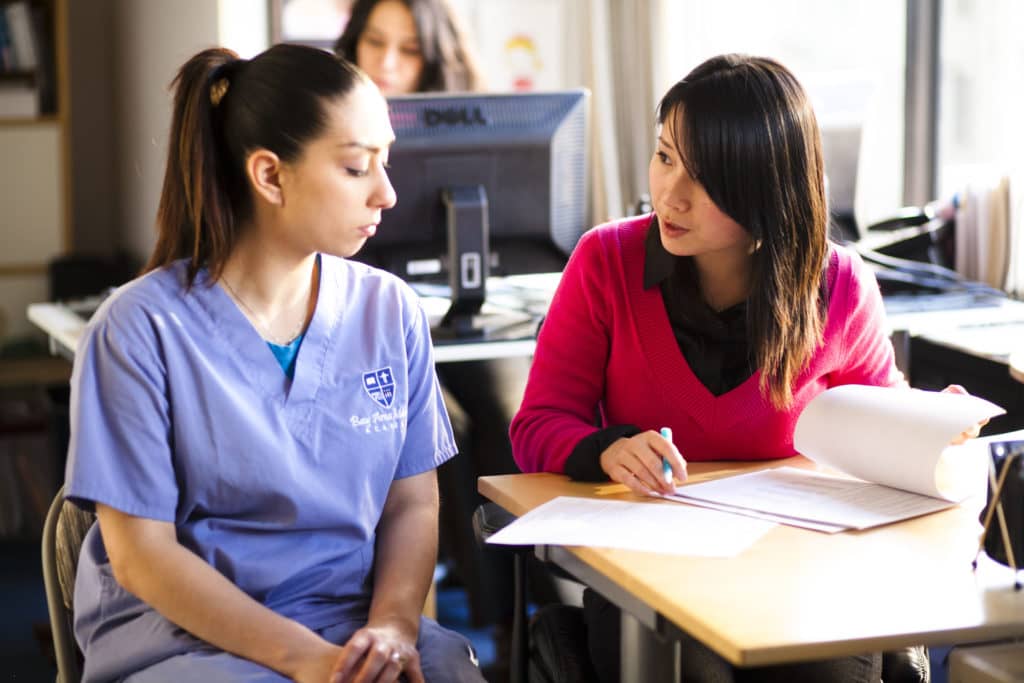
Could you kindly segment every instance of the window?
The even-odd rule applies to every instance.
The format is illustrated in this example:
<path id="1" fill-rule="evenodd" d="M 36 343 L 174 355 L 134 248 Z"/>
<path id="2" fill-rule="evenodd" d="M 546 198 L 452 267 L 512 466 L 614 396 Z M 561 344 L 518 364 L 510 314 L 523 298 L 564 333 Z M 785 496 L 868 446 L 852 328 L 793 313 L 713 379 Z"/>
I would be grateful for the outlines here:
<path id="1" fill-rule="evenodd" d="M 347 22 L 351 0 L 271 0 L 271 18 L 273 34 L 272 42 L 292 42 L 310 45 L 330 50 L 339 37 Z"/>
<path id="2" fill-rule="evenodd" d="M 741 52 L 773 57 L 795 72 L 811 96 L 823 133 L 833 209 L 855 204 L 856 216 L 862 226 L 886 217 L 903 204 L 903 141 L 906 3 L 881 0 L 810 2 L 803 0 L 718 0 L 714 2 L 662 0 L 660 7 L 662 32 L 655 57 L 657 92 L 661 93 L 704 59 L 723 52 Z"/>
<path id="3" fill-rule="evenodd" d="M 1024 42 L 1024 4 L 1016 0 L 948 0 L 942 3 L 939 112 L 938 186 L 941 196 L 949 196 L 963 189 L 970 180 L 1000 174 L 1024 166 L 1024 125 L 1020 122 L 1024 107 Z"/>

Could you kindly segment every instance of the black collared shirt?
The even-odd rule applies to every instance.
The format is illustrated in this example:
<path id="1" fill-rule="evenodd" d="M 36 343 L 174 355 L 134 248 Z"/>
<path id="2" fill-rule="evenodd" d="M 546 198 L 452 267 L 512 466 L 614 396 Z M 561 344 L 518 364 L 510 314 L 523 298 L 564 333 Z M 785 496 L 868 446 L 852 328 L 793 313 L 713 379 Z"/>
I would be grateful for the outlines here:
<path id="1" fill-rule="evenodd" d="M 740 385 L 752 375 L 754 364 L 749 352 L 746 318 L 747 304 L 743 302 L 718 312 L 708 306 L 701 294 L 693 258 L 676 256 L 668 252 L 661 243 L 656 217 L 649 228 L 645 246 L 644 289 L 660 286 L 662 297 L 674 335 L 682 353 L 694 374 L 713 395 L 719 396 Z"/>
<path id="2" fill-rule="evenodd" d="M 665 249 L 661 241 L 656 216 L 651 223 L 645 245 L 644 289 L 659 286 L 673 333 L 683 356 L 698 380 L 715 396 L 719 396 L 739 386 L 753 374 L 754 366 L 747 335 L 746 301 L 719 312 L 708 306 L 701 295 L 693 257 L 674 256 Z M 597 481 L 609 479 L 599 464 L 600 454 L 619 437 L 637 435 L 641 430 L 633 425 L 613 425 L 587 436 L 577 444 L 564 465 L 566 473 L 574 479 Z"/>

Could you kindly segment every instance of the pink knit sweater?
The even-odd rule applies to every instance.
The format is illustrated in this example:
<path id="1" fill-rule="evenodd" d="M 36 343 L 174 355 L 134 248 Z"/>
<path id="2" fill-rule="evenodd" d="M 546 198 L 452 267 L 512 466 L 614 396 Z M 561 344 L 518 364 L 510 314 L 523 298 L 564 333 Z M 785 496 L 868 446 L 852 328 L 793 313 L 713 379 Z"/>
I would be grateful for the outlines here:
<path id="1" fill-rule="evenodd" d="M 605 425 L 633 424 L 644 430 L 671 426 L 676 446 L 686 460 L 757 460 L 793 456 L 793 432 L 798 415 L 810 400 L 828 387 L 845 384 L 893 385 L 903 379 L 895 367 L 892 347 L 884 332 L 884 310 L 875 278 L 855 253 L 834 245 L 829 270 L 831 294 L 823 342 L 793 386 L 794 402 L 787 410 L 776 410 L 758 389 L 760 372 L 721 396 L 715 397 L 695 377 L 675 340 L 659 287 L 643 290 L 644 246 L 650 215 L 598 226 L 583 236 L 569 261 L 540 334 L 523 402 L 510 429 L 514 457 L 523 472 L 563 472 L 565 461 L 580 440 L 594 431 L 595 408 L 600 405 Z"/>

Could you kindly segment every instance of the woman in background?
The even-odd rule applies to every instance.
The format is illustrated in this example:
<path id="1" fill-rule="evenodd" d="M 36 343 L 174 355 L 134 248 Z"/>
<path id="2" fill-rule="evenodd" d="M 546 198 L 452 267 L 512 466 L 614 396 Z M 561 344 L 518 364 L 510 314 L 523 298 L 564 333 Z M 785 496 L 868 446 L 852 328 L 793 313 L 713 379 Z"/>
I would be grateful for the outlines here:
<path id="1" fill-rule="evenodd" d="M 85 657 L 84 681 L 358 681 L 483 681 L 466 639 L 420 616 L 436 563 L 438 502 L 435 468 L 456 453 L 434 372 L 428 324 L 411 288 L 391 275 L 348 260 L 375 233 L 382 213 L 396 202 L 385 169 L 393 134 L 384 98 L 360 69 L 318 49 L 280 44 L 247 61 L 224 49 L 207 49 L 184 63 L 175 80 L 171 142 L 157 220 L 160 236 L 144 275 L 114 292 L 93 317 L 76 351 L 71 397 L 71 430 L 66 495 L 99 517 L 82 545 L 75 590 L 75 633 Z"/>
<path id="2" fill-rule="evenodd" d="M 444 0 L 357 0 L 353 3 L 348 23 L 335 45 L 335 53 L 360 66 L 371 77 L 385 96 L 441 91 L 465 92 L 483 89 L 483 82 L 475 58 L 459 19 Z"/>

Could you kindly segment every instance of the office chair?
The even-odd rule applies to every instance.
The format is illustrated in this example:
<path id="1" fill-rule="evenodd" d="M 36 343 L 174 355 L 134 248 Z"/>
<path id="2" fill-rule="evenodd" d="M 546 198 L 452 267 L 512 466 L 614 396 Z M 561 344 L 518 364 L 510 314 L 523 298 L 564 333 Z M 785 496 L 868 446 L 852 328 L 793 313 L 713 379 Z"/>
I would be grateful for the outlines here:
<path id="1" fill-rule="evenodd" d="M 534 550 L 532 546 L 500 546 L 513 554 L 514 584 L 512 640 L 510 658 L 510 683 L 581 683 L 596 680 L 587 645 L 586 630 L 581 607 L 565 604 L 545 605 L 537 610 L 532 617 L 528 617 L 527 580 L 527 564 Z M 494 503 L 483 503 L 473 513 L 473 527 L 477 542 L 483 544 L 493 534 L 514 520 L 515 516 Z M 575 580 L 556 567 L 546 565 L 557 577 Z"/>
<path id="2" fill-rule="evenodd" d="M 74 638 L 73 629 L 73 599 L 75 576 L 81 545 L 87 532 L 95 522 L 95 516 L 64 500 L 64 490 L 63 485 L 56 495 L 48 511 L 43 529 L 42 548 L 43 577 L 53 638 L 54 650 L 58 672 L 56 683 L 80 683 L 82 669 L 82 655 Z"/>

